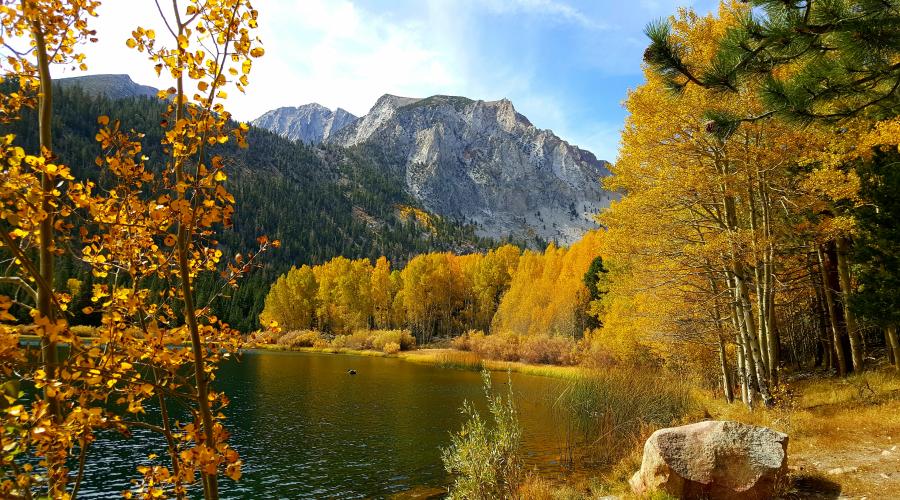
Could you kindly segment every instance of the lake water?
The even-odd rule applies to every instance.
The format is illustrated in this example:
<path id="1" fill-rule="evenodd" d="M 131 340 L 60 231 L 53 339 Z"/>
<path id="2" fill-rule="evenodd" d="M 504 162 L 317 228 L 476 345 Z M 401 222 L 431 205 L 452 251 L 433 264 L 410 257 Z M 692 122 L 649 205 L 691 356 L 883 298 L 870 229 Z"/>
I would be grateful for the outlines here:
<path id="1" fill-rule="evenodd" d="M 478 409 L 485 409 L 480 373 L 418 364 L 392 358 L 340 355 L 251 351 L 222 367 L 215 385 L 231 398 L 226 425 L 232 433 L 231 442 L 243 459 L 243 476 L 239 482 L 223 479 L 219 486 L 223 498 L 382 498 L 445 487 L 450 481 L 440 461 L 440 448 L 448 445 L 450 432 L 459 428 L 465 419 L 459 412 L 464 399 L 475 402 Z M 563 473 L 559 460 L 564 447 L 561 431 L 555 427 L 551 403 L 566 384 L 561 380 L 512 373 L 511 378 L 524 430 L 524 449 L 528 466 L 547 474 Z M 147 460 L 146 440 L 104 437 L 90 451 L 93 465 L 78 496 L 88 498 L 118 498 L 135 475 L 134 466 Z M 493 373 L 495 389 L 505 390 L 506 373 Z M 165 456 L 164 441 L 158 439 L 158 449 L 149 450 Z M 353 377 L 346 372 L 352 368 L 359 373 Z"/>

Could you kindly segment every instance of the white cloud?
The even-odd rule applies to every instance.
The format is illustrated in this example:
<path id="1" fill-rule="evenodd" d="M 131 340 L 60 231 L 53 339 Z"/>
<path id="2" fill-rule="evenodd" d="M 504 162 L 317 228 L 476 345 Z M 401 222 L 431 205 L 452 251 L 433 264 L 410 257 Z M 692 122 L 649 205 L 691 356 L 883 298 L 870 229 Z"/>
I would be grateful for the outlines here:
<path id="1" fill-rule="evenodd" d="M 475 26 L 483 14 L 540 16 L 542 21 L 578 24 L 581 28 L 595 28 L 599 26 L 581 11 L 558 0 L 499 0 L 467 1 L 429 0 L 423 16 L 392 16 L 387 12 L 371 12 L 352 0 L 328 0 L 280 1 L 266 0 L 260 5 L 259 34 L 267 54 L 254 62 L 250 85 L 245 96 L 232 91 L 226 104 L 237 119 L 250 120 L 272 108 L 317 102 L 333 109 L 340 106 L 360 116 L 365 113 L 383 93 L 420 97 L 436 94 L 453 94 L 489 100 L 507 97 L 538 127 L 553 129 L 558 135 L 607 159 L 613 159 L 616 141 L 609 126 L 590 127 L 573 121 L 572 114 L 566 111 L 566 98 L 534 88 L 541 75 L 541 65 L 522 47 L 514 59 L 486 60 Z M 172 81 L 158 77 L 146 56 L 126 47 L 124 42 L 137 25 L 155 29 L 160 38 L 166 33 L 153 1 L 106 1 L 99 9 L 99 18 L 92 23 L 100 41 L 85 48 L 90 73 L 127 73 L 137 82 L 161 88 L 172 86 Z M 58 70 L 56 77 L 83 74 L 77 71 Z"/>
<path id="2" fill-rule="evenodd" d="M 364 114 L 381 94 L 422 95 L 460 86 L 459 74 L 450 66 L 446 50 L 430 42 L 426 25 L 412 23 L 395 23 L 359 8 L 348 0 L 306 0 L 302 2 L 270 2 L 260 11 L 259 34 L 268 55 L 255 60 L 247 95 L 230 95 L 227 106 L 238 119 L 248 120 L 273 107 L 304 104 L 315 101 L 333 108 L 339 106 L 357 114 Z M 138 82 L 159 87 L 169 87 L 171 82 L 157 78 L 152 66 L 145 56 L 127 48 L 124 43 L 135 26 L 153 27 L 161 38 L 164 30 L 153 2 L 119 2 L 105 2 L 99 10 L 99 19 L 93 22 L 101 41 L 85 48 L 89 70 L 85 73 L 127 73 Z M 85 74 L 79 71 L 58 70 L 56 77 Z"/>
<path id="3" fill-rule="evenodd" d="M 539 15 L 546 18 L 554 19 L 561 22 L 576 23 L 588 28 L 596 29 L 605 28 L 603 24 L 588 16 L 580 10 L 568 4 L 555 0 L 489 0 L 486 4 L 493 12 L 504 13 L 525 13 L 533 15 Z"/>

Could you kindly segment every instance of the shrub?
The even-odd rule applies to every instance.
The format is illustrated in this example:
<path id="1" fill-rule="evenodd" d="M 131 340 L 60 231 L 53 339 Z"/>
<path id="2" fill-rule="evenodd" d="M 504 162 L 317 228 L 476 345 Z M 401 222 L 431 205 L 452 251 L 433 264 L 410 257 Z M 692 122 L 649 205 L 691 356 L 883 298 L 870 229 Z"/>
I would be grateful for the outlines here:
<path id="1" fill-rule="evenodd" d="M 522 432 L 513 400 L 511 384 L 506 397 L 493 393 L 489 371 L 483 371 L 482 375 L 492 426 L 480 414 L 467 400 L 463 406 L 463 412 L 468 418 L 460 430 L 452 435 L 450 446 L 442 450 L 442 460 L 447 471 L 455 477 L 449 495 L 450 499 L 475 499 L 514 498 L 522 481 L 523 473 L 520 456 Z"/>
<path id="2" fill-rule="evenodd" d="M 281 346 L 289 348 L 308 347 L 314 347 L 317 341 L 322 339 L 318 332 L 309 330 L 294 330 L 286 333 L 279 337 L 277 343 Z"/>
<path id="3" fill-rule="evenodd" d="M 508 361 L 519 361 L 519 337 L 514 334 L 497 334 L 478 336 L 473 336 L 469 338 L 470 350 L 485 358 L 490 359 Z"/>
<path id="4" fill-rule="evenodd" d="M 398 345 L 401 350 L 411 350 L 415 345 L 415 337 L 407 330 L 373 330 L 368 333 L 372 338 L 372 347 L 377 350 L 384 350 L 385 345 L 389 343 L 394 343 Z"/>
<path id="5" fill-rule="evenodd" d="M 398 353 L 401 349 L 400 343 L 392 342 L 388 342 L 382 347 L 382 351 L 386 354 L 394 354 Z"/>
<path id="6" fill-rule="evenodd" d="M 454 349 L 473 352 L 486 359 L 509 361 L 521 361 L 530 363 L 541 364 L 571 365 L 578 364 L 580 358 L 578 343 L 567 337 L 543 335 L 537 336 L 522 336 L 511 333 L 498 333 L 487 335 L 480 331 L 472 330 L 452 340 L 451 344 Z"/>
<path id="7" fill-rule="evenodd" d="M 373 338 L 370 334 L 370 331 L 363 330 L 359 330 L 347 335 L 338 335 L 332 340 L 331 347 L 359 350 L 369 350 L 373 348 Z"/>
<path id="8" fill-rule="evenodd" d="M 248 342 L 251 346 L 256 345 L 272 345 L 276 344 L 279 338 L 279 334 L 270 330 L 260 330 L 250 334 L 248 338 Z"/>
<path id="9" fill-rule="evenodd" d="M 451 340 L 451 347 L 458 350 L 468 351 L 472 350 L 472 341 L 474 338 L 476 342 L 485 336 L 484 332 L 480 330 L 470 330 L 465 333 Z"/>
<path id="10" fill-rule="evenodd" d="M 591 368 L 607 368 L 615 366 L 623 367 L 658 368 L 662 366 L 662 360 L 659 355 L 655 353 L 651 347 L 632 338 L 617 335 L 601 329 L 586 332 L 584 337 L 580 342 L 582 364 Z"/>
<path id="11" fill-rule="evenodd" d="M 566 337 L 540 335 L 525 337 L 521 342 L 519 352 L 521 361 L 529 363 L 540 364 L 571 365 L 577 364 L 579 360 L 577 343 L 573 339 Z"/>

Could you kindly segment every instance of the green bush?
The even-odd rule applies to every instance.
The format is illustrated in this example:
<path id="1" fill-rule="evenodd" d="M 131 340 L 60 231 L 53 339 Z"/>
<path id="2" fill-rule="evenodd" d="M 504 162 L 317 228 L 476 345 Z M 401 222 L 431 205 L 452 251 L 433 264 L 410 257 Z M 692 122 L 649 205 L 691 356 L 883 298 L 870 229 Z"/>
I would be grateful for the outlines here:
<path id="1" fill-rule="evenodd" d="M 442 459 L 445 469 L 455 477 L 448 499 L 484 500 L 515 497 L 524 477 L 520 456 L 522 433 L 513 399 L 511 383 L 506 397 L 493 392 L 489 371 L 484 370 L 482 374 L 491 422 L 484 420 L 481 415 L 467 400 L 461 409 L 468 419 L 460 430 L 452 435 L 450 446 L 442 450 Z"/>

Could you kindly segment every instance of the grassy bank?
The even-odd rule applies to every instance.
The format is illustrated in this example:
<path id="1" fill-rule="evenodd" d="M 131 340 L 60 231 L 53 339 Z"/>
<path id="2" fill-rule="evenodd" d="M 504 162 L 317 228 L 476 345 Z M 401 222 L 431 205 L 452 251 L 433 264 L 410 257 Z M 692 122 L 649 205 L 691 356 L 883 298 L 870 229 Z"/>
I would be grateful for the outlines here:
<path id="1" fill-rule="evenodd" d="M 728 404 L 706 392 L 693 389 L 691 393 L 696 406 L 684 413 L 684 421 L 696 421 L 709 418 L 736 421 L 773 428 L 789 434 L 788 461 L 790 477 L 782 498 L 900 498 L 900 377 L 891 368 L 878 368 L 837 381 L 830 374 L 820 373 L 799 376 L 786 380 L 777 407 L 750 410 L 740 403 Z M 575 498 L 594 498 L 609 494 L 632 498 L 627 481 L 640 468 L 643 440 L 659 425 L 646 425 L 619 461 L 604 471 L 598 469 L 596 475 L 588 474 L 570 477 L 565 483 L 549 481 L 545 478 L 534 478 L 526 485 L 528 498 L 542 499 Z"/>
<path id="2" fill-rule="evenodd" d="M 505 361 L 484 359 L 474 353 L 449 349 L 420 349 L 398 354 L 400 358 L 413 362 L 438 366 L 443 368 L 460 369 L 479 371 L 483 369 L 494 371 L 509 371 L 531 375 L 544 376 L 567 379 L 575 379 L 583 375 L 588 370 L 577 366 L 562 366 L 543 364 L 532 364 L 515 361 Z"/>
<path id="3" fill-rule="evenodd" d="M 883 367 L 837 380 L 824 374 L 815 374 L 787 381 L 779 405 L 772 409 L 760 409 L 751 412 L 742 405 L 727 405 L 718 401 L 707 401 L 707 410 L 713 418 L 736 420 L 777 429 L 789 435 L 789 465 L 794 481 L 794 493 L 798 495 L 813 494 L 860 498 L 900 498 L 900 389 L 900 376 L 890 368 Z"/>

